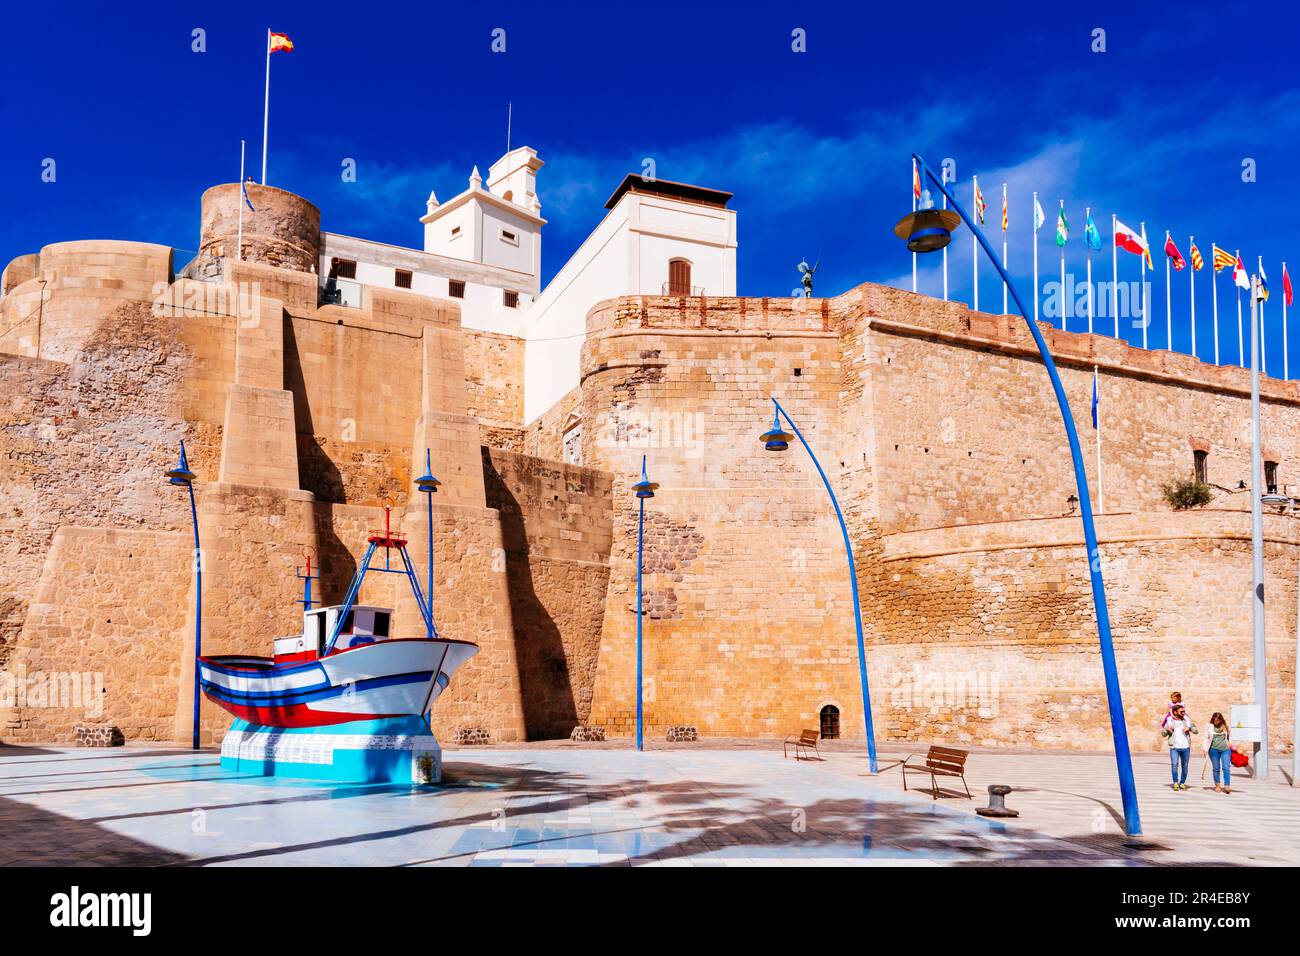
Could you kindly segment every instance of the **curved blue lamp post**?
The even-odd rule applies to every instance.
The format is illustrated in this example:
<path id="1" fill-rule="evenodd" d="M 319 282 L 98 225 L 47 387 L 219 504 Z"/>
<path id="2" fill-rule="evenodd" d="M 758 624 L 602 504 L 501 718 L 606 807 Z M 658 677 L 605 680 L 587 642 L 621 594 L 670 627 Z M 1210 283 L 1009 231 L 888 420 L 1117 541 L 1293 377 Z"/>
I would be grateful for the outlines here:
<path id="1" fill-rule="evenodd" d="M 192 730 L 192 749 L 199 749 L 200 721 L 200 699 L 199 660 L 201 653 L 202 590 L 201 583 L 201 555 L 193 481 L 196 476 L 189 468 L 183 440 L 181 439 L 178 464 L 164 473 L 170 484 L 186 487 L 189 493 L 194 539 L 194 562 L 196 581 L 196 607 Z"/>
<path id="2" fill-rule="evenodd" d="M 652 497 L 659 484 L 649 481 L 646 470 L 646 456 L 643 455 L 641 480 L 631 486 L 639 501 L 637 580 L 637 616 L 636 671 L 637 694 L 636 703 L 636 734 L 637 750 L 643 750 L 643 610 L 642 606 L 643 592 L 642 584 L 643 568 L 643 537 L 645 500 Z"/>
<path id="3" fill-rule="evenodd" d="M 431 640 L 437 636 L 433 613 L 434 571 L 434 561 L 432 499 L 441 483 L 431 472 L 431 451 L 426 447 L 426 469 L 423 475 L 414 480 L 419 491 L 425 494 L 427 503 L 428 553 L 427 583 L 428 581 L 427 600 L 429 613 L 426 631 L 427 638 Z"/>
<path id="4" fill-rule="evenodd" d="M 912 252 L 932 252 L 943 248 L 949 243 L 951 232 L 963 221 L 967 224 L 1004 281 L 1034 340 L 1049 376 L 1064 424 L 1074 469 L 1100 644 L 1107 698 L 1127 834 L 1131 839 L 1141 836 L 1141 825 L 1126 726 L 1087 478 L 1078 437 L 1063 385 L 1040 329 L 1030 318 L 1018 292 L 986 237 L 920 156 L 913 153 L 913 158 L 927 177 L 947 198 L 951 209 L 935 210 L 927 190 L 918 209 L 902 218 L 895 228 L 896 235 L 905 240 Z"/>
<path id="5" fill-rule="evenodd" d="M 874 775 L 878 771 L 874 729 L 866 667 L 862 619 L 856 570 L 849 534 L 837 498 L 819 461 L 800 431 L 778 400 L 773 395 L 774 413 L 772 427 L 759 437 L 768 451 L 782 452 L 788 449 L 790 439 L 796 436 L 811 458 L 821 478 L 833 505 L 842 533 L 849 568 L 855 624 L 860 680 L 870 772 Z M 794 433 L 786 432 L 781 426 L 782 416 Z"/>

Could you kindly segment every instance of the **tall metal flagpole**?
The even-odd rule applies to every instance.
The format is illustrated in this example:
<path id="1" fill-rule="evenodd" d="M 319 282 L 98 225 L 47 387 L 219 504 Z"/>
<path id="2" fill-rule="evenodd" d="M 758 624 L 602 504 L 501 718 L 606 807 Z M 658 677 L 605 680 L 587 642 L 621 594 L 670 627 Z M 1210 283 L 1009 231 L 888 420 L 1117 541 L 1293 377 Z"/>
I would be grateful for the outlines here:
<path id="1" fill-rule="evenodd" d="M 1265 331 L 1266 327 L 1265 322 L 1265 302 L 1261 299 L 1258 306 L 1259 313 L 1260 333 L 1260 364 L 1262 374 L 1267 375 L 1267 346 Z M 1265 275 L 1262 263 L 1262 255 L 1257 258 L 1257 269 L 1260 276 Z"/>
<path id="2" fill-rule="evenodd" d="M 1004 212 L 1003 227 L 1002 262 L 1004 272 L 1007 264 L 1007 234 L 1005 213 L 1007 206 L 1007 196 L 1006 192 L 1007 186 L 1005 182 L 1002 187 L 1003 197 L 1003 208 Z M 1003 305 L 1002 314 L 1008 314 L 1008 285 L 1004 280 L 1003 297 Z"/>
<path id="3" fill-rule="evenodd" d="M 1214 340 L 1214 363 L 1217 367 L 1220 363 L 1219 335 L 1217 305 L 1217 275 L 1218 267 L 1213 258 L 1217 246 L 1212 242 L 1212 270 L 1211 274 L 1212 284 L 1213 318 L 1212 332 Z"/>
<path id="4" fill-rule="evenodd" d="M 1141 284 L 1142 306 L 1142 346 L 1145 351 L 1148 347 L 1149 307 L 1146 281 L 1145 283 L 1147 253 L 1143 252 L 1141 263 Z M 1144 222 L 1140 222 L 1143 244 L 1147 244 Z"/>
<path id="5" fill-rule="evenodd" d="M 919 173 L 914 159 L 912 164 L 913 174 L 912 203 L 913 214 L 917 209 L 917 184 L 919 184 Z M 912 252 L 912 292 L 917 293 L 917 252 Z"/>
<path id="6" fill-rule="evenodd" d="M 1039 205 L 1036 191 L 1034 190 L 1032 211 L 1033 223 L 1033 297 L 1034 301 L 1033 318 L 1036 325 L 1039 318 L 1039 285 L 1038 262 L 1038 234 L 1039 230 L 1038 213 Z"/>
<path id="7" fill-rule="evenodd" d="M 1193 357 L 1197 358 L 1195 311 L 1195 287 L 1194 278 L 1196 270 L 1194 263 L 1190 263 L 1189 271 L 1189 285 L 1191 325 L 1191 353 Z M 1194 236 L 1190 236 L 1189 241 L 1189 258 L 1195 248 Z"/>
<path id="8" fill-rule="evenodd" d="M 1165 236 L 1165 348 L 1174 351 L 1174 300 L 1169 297 L 1169 230 L 1165 229 Z"/>
<path id="9" fill-rule="evenodd" d="M 1289 380 L 1289 356 L 1286 291 L 1288 276 L 1285 259 L 1282 263 L 1283 290 L 1282 303 L 1282 319 L 1284 366 L 1284 380 Z"/>
<path id="10" fill-rule="evenodd" d="M 263 147 L 261 184 L 266 186 L 267 156 L 267 141 L 269 121 L 269 70 L 271 47 L 271 31 L 268 26 L 266 38 L 265 90 L 264 107 Z"/>
<path id="11" fill-rule="evenodd" d="M 1088 296 L 1088 334 L 1094 334 L 1094 291 L 1091 266 L 1091 255 L 1092 247 L 1088 234 L 1088 225 L 1091 221 L 1091 214 L 1090 207 L 1086 207 L 1085 214 L 1085 234 L 1086 276 Z"/>
<path id="12" fill-rule="evenodd" d="M 236 257 L 237 262 L 242 260 L 242 226 L 244 202 L 245 156 L 245 141 L 241 139 L 241 159 L 239 185 L 237 200 L 239 209 Z"/>
<path id="13" fill-rule="evenodd" d="M 1236 284 L 1235 273 L 1236 267 L 1234 263 L 1234 286 L 1236 293 L 1238 320 L 1239 344 L 1239 363 L 1242 367 L 1246 367 L 1246 359 L 1243 328 L 1243 313 L 1240 295 L 1241 287 Z M 1236 249 L 1236 259 L 1240 262 L 1240 251 Z"/>
<path id="14" fill-rule="evenodd" d="M 973 311 L 979 311 L 978 265 L 979 260 L 977 240 L 972 235 L 973 290 Z M 979 217 L 979 210 L 977 201 L 978 187 L 978 176 L 972 176 L 972 207 Z"/>
<path id="15" fill-rule="evenodd" d="M 1066 291 L 1065 284 L 1065 247 L 1062 243 L 1060 246 L 1060 311 L 1061 315 L 1062 331 L 1066 331 L 1067 325 Z M 1060 201 L 1060 214 L 1063 215 L 1064 202 L 1062 198 Z M 1058 219 L 1058 231 L 1060 227 Z"/>
<path id="16" fill-rule="evenodd" d="M 1114 333 L 1116 338 L 1120 338 L 1119 329 L 1118 300 L 1117 265 L 1117 245 L 1116 241 L 1117 219 L 1116 215 L 1112 213 L 1112 272 L 1111 305 L 1114 324 Z"/>
<path id="17" fill-rule="evenodd" d="M 1102 473 L 1102 442 L 1099 386 L 1098 367 L 1094 365 L 1094 393 L 1096 397 L 1095 416 L 1096 448 L 1098 497 L 1098 513 L 1104 513 L 1104 489 Z"/>
<path id="18" fill-rule="evenodd" d="M 943 300 L 946 302 L 949 298 L 948 275 L 948 247 L 945 245 L 942 252 L 943 286 Z M 942 175 L 944 183 L 946 185 L 948 174 L 946 165 L 942 171 Z M 944 188 L 943 209 L 947 209 L 948 202 L 946 190 Z"/>
<path id="19" fill-rule="evenodd" d="M 1258 356 L 1259 332 L 1258 317 L 1259 289 L 1257 276 L 1251 275 L 1250 316 L 1251 330 L 1250 345 L 1252 440 L 1251 463 L 1251 491 L 1253 598 L 1252 608 L 1254 700 L 1260 711 L 1260 742 L 1256 760 L 1255 777 L 1262 780 L 1268 778 L 1268 716 L 1265 625 L 1263 534 L 1262 527 L 1262 499 L 1263 487 L 1260 414 L 1260 373 Z"/>

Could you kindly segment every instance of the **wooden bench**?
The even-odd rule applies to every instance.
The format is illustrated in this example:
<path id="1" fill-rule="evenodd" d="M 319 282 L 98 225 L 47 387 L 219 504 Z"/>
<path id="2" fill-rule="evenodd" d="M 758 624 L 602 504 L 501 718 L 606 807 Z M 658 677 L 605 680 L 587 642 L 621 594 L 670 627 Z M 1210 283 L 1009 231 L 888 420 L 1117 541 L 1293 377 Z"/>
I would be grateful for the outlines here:
<path id="1" fill-rule="evenodd" d="M 805 759 L 803 755 L 810 750 L 817 755 L 817 759 L 822 760 L 818 748 L 819 733 L 813 730 L 803 729 L 799 735 L 791 735 L 787 737 L 783 746 L 783 757 L 789 757 L 789 748 L 794 747 L 796 760 Z"/>
<path id="2" fill-rule="evenodd" d="M 933 798 L 937 800 L 939 795 L 937 779 L 940 776 L 960 778 L 967 797 L 972 798 L 964 778 L 964 765 L 969 755 L 969 751 L 937 746 L 931 746 L 925 755 L 924 762 L 913 762 L 914 754 L 909 756 L 902 765 L 904 789 L 907 790 L 906 775 L 909 769 L 915 773 L 927 774 L 931 777 Z"/>

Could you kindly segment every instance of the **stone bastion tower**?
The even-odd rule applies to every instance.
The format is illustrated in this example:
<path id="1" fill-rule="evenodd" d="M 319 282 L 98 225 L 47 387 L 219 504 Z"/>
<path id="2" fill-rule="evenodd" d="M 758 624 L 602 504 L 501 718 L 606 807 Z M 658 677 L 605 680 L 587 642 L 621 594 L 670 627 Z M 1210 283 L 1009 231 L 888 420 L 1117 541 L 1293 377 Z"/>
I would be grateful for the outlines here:
<path id="1" fill-rule="evenodd" d="M 422 566 L 425 508 L 411 493 L 427 447 L 442 486 L 435 500 L 436 614 L 441 631 L 482 645 L 432 712 L 443 741 L 566 737 L 579 724 L 630 736 L 635 712 L 636 500 L 629 490 L 644 454 L 660 492 L 646 507 L 646 733 L 689 724 L 705 735 L 780 737 L 808 726 L 849 738 L 864 733 L 846 566 L 835 516 L 802 449 L 774 456 L 759 443 L 776 394 L 817 450 L 843 505 L 859 572 L 877 734 L 883 739 L 1107 749 L 1109 731 L 1070 462 L 1040 362 L 1021 321 L 868 283 L 833 298 L 767 299 L 698 294 L 626 295 L 588 303 L 576 384 L 537 415 L 524 418 L 525 339 L 462 321 L 462 299 L 441 290 L 510 280 L 476 261 L 422 290 L 401 286 L 447 258 L 403 249 L 351 281 L 341 266 L 366 240 L 322 239 L 320 211 L 307 198 L 251 184 L 240 237 L 240 186 L 223 183 L 203 193 L 199 255 L 182 264 L 168 246 L 112 241 L 64 242 L 12 259 L 0 277 L 0 740 L 68 741 L 79 722 L 112 723 L 130 740 L 188 740 L 195 601 L 188 508 L 161 476 L 184 438 L 199 495 L 205 652 L 266 654 L 271 639 L 300 627 L 298 567 L 312 548 L 322 602 L 337 603 L 387 502 Z M 1153 748 L 1169 690 L 1181 690 L 1198 716 L 1251 701 L 1250 540 L 1247 504 L 1249 384 L 1245 371 L 1043 326 L 1081 430 L 1088 430 L 1095 367 L 1106 437 L 1100 468 L 1106 505 L 1097 523 L 1133 746 Z M 1300 530 L 1292 507 L 1265 517 L 1271 726 L 1284 749 L 1291 725 Z M 1264 457 L 1282 494 L 1300 495 L 1300 384 L 1264 379 Z M 673 201 L 723 224 L 714 243 L 723 264 L 735 238 L 721 195 L 681 185 Z M 1205 509 L 1171 511 L 1160 485 L 1197 469 L 1216 490 Z M 395 606 L 398 628 L 416 634 L 420 615 L 387 575 L 368 581 L 362 601 Z M 219 740 L 228 717 L 204 704 L 204 741 Z"/>

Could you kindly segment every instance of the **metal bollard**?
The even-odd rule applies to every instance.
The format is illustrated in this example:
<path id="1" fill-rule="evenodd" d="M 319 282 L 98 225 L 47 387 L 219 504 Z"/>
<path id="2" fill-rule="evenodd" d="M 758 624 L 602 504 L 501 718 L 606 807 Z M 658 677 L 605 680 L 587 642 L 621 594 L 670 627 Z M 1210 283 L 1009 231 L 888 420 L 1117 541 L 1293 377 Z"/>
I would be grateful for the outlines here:
<path id="1" fill-rule="evenodd" d="M 982 816 L 1003 818 L 1018 817 L 1018 811 L 1010 809 L 1005 806 L 1005 796 L 1011 792 L 1012 788 L 1006 785 L 991 785 L 987 787 L 989 795 L 989 807 L 976 808 L 976 813 Z"/>

